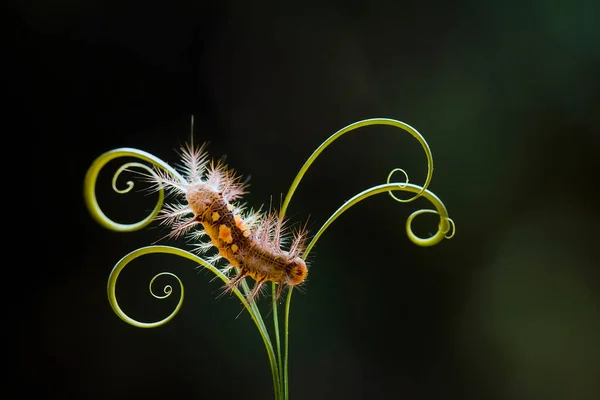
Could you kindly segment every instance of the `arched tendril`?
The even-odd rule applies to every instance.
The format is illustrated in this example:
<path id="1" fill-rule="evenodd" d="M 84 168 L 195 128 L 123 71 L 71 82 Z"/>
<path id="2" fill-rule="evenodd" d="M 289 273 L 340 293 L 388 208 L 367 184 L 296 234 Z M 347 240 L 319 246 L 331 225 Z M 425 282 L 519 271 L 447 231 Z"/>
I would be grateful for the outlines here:
<path id="1" fill-rule="evenodd" d="M 407 235 L 412 242 L 420 246 L 432 246 L 445 239 L 453 224 L 448 216 L 447 210 L 441 201 L 435 194 L 428 190 L 423 191 L 423 188 L 417 185 L 405 183 L 386 183 L 368 189 L 356 195 L 347 201 L 333 213 L 316 234 L 308 245 L 305 253 L 305 257 L 309 253 L 326 229 L 339 217 L 350 208 L 365 199 L 374 195 L 381 193 L 390 193 L 393 191 L 400 191 L 412 193 L 421 193 L 423 197 L 430 201 L 434 205 L 435 210 L 426 209 L 413 212 L 408 218 L 406 222 L 406 231 Z M 440 218 L 437 232 L 432 236 L 428 238 L 422 238 L 416 235 L 412 229 L 412 222 L 415 217 L 425 213 L 433 213 L 438 214 Z"/>
<path id="2" fill-rule="evenodd" d="M 425 153 L 427 160 L 427 175 L 421 191 L 411 198 L 407 200 L 396 198 L 390 192 L 390 195 L 400 202 L 409 202 L 419 197 L 428 187 L 431 181 L 433 172 L 433 160 L 431 150 L 424 137 L 413 127 L 403 122 L 397 120 L 386 118 L 372 118 L 353 123 L 341 129 L 332 135 L 319 146 L 309 157 L 296 176 L 285 198 L 279 215 L 283 217 L 294 193 L 303 177 L 311 165 L 326 148 L 343 135 L 359 128 L 374 125 L 387 125 L 402 129 L 412 135 L 421 145 Z M 403 172 L 406 177 L 406 181 L 408 184 L 408 175 L 404 170 L 397 168 L 390 175 L 397 171 Z"/>
<path id="3" fill-rule="evenodd" d="M 99 156 L 91 165 L 86 174 L 84 181 L 84 198 L 88 209 L 92 217 L 102 226 L 113 231 L 128 232 L 139 230 L 151 223 L 161 210 L 164 199 L 164 188 L 158 187 L 158 200 L 152 212 L 145 218 L 138 222 L 130 224 L 124 224 L 116 222 L 106 216 L 99 206 L 96 194 L 96 184 L 98 176 L 102 168 L 109 162 L 117 158 L 128 157 L 136 158 L 147 162 L 156 167 L 163 169 L 177 179 L 185 182 L 184 178 L 173 168 L 160 159 L 149 153 L 133 148 L 119 148 L 107 152 Z M 112 187 L 114 191 L 120 194 L 125 194 L 130 192 L 134 186 L 133 181 L 128 181 L 126 189 L 117 189 L 117 181 L 122 172 L 129 168 L 140 168 L 145 170 L 156 178 L 156 172 L 151 168 L 144 164 L 134 162 L 130 162 L 120 167 L 113 176 L 112 183 Z"/>
<path id="4" fill-rule="evenodd" d="M 303 256 L 305 259 L 324 232 L 340 215 L 359 202 L 373 195 L 386 192 L 395 200 L 402 203 L 408 203 L 424 195 L 434 206 L 436 210 L 419 210 L 410 215 L 406 222 L 406 231 L 409 238 L 413 243 L 422 246 L 433 246 L 445 238 L 451 238 L 454 234 L 454 222 L 449 218 L 445 207 L 438 197 L 428 189 L 433 173 L 433 159 L 431 151 L 425 139 L 415 128 L 401 121 L 385 118 L 374 118 L 356 122 L 341 129 L 332 135 L 319 146 L 306 161 L 294 179 L 280 210 L 280 215 L 282 219 L 300 182 L 309 168 L 323 150 L 344 134 L 362 127 L 374 125 L 387 125 L 402 129 L 410 134 L 422 145 L 427 161 L 427 175 L 423 186 L 409 184 L 409 177 L 406 171 L 400 168 L 393 169 L 388 175 L 386 184 L 375 186 L 356 195 L 342 205 L 339 209 L 334 212 L 314 236 L 308 246 Z M 414 234 L 411 225 L 414 218 L 422 213 L 437 213 L 440 217 L 437 233 L 428 238 L 421 238 Z M 288 399 L 288 351 L 289 313 L 293 289 L 289 288 L 286 298 L 284 321 L 284 349 L 283 376 L 284 398 Z M 405 183 L 392 183 L 391 178 L 397 172 L 403 173 L 405 179 Z M 395 196 L 394 191 L 402 191 L 415 194 L 406 200 Z M 275 306 L 273 313 L 276 320 L 277 310 Z M 275 294 L 275 284 L 272 290 Z M 277 343 L 279 348 L 279 339 Z"/>

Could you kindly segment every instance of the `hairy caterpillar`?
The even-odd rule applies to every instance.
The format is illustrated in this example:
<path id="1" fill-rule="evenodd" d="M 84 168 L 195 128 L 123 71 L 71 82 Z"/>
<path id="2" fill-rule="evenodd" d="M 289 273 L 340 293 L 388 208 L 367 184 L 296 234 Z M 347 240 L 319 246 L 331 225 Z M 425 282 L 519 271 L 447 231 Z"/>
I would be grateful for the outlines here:
<path id="1" fill-rule="evenodd" d="M 257 282 L 248 296 L 248 301 L 254 299 L 260 292 L 264 284 L 269 281 L 277 283 L 276 297 L 279 298 L 285 286 L 296 286 L 305 281 L 308 271 L 305 261 L 301 258 L 305 249 L 306 230 L 302 229 L 293 233 L 291 242 L 287 250 L 283 248 L 289 235 L 283 219 L 273 210 L 267 213 L 245 209 L 244 205 L 240 205 L 233 203 L 246 193 L 247 183 L 241 181 L 241 177 L 221 161 L 210 160 L 204 145 L 194 148 L 193 141 L 181 149 L 182 164 L 181 169 L 186 182 L 177 179 L 167 172 L 158 171 L 149 178 L 156 186 L 156 190 L 163 186 L 180 201 L 165 206 L 159 218 L 163 223 L 172 227 L 171 237 L 178 237 L 186 233 L 195 243 L 195 248 L 198 253 L 203 254 L 214 246 L 219 252 L 210 259 L 214 262 L 224 259 L 230 264 L 225 270 L 237 267 L 237 273 L 228 284 L 229 289 L 238 286 L 244 277 L 251 277 Z M 209 238 L 208 242 L 200 241 L 205 235 Z"/>

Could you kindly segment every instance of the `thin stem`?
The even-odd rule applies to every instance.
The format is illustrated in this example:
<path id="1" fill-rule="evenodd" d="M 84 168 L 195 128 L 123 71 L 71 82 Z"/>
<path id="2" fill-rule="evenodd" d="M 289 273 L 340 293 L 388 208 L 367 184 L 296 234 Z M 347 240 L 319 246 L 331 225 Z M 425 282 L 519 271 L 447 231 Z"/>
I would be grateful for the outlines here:
<path id="1" fill-rule="evenodd" d="M 293 287 L 290 287 L 287 294 L 285 307 L 284 322 L 284 357 L 283 374 L 284 400 L 288 400 L 289 398 L 288 368 L 289 363 L 288 362 L 289 324 L 289 316 L 291 300 L 292 295 Z"/>
<path id="2" fill-rule="evenodd" d="M 261 332 L 265 332 L 268 345 L 270 349 L 269 360 L 272 373 L 273 384 L 275 399 L 278 400 L 281 398 L 281 392 L 280 371 L 270 338 L 265 324 L 257 304 L 255 300 L 253 300 L 248 304 L 253 311 L 256 317 L 255 321 Z M 241 283 L 242 288 L 247 299 L 250 292 L 250 288 L 244 278 Z"/>
<path id="3" fill-rule="evenodd" d="M 273 316 L 274 330 L 276 341 L 277 357 L 278 361 L 279 375 L 280 384 L 284 384 L 283 385 L 282 391 L 287 391 L 284 382 L 282 375 L 283 374 L 282 363 L 281 351 L 280 334 L 278 318 L 278 310 L 276 289 L 276 285 L 273 281 L 272 286 L 272 308 Z M 283 392 L 279 394 L 285 399 Z"/>

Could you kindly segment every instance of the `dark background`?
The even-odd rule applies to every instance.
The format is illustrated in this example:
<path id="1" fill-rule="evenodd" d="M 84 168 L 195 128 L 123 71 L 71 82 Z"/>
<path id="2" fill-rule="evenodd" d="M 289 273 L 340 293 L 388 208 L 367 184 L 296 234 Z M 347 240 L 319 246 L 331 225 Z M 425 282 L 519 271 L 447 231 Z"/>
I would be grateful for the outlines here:
<path id="1" fill-rule="evenodd" d="M 136 233 L 106 231 L 91 219 L 82 200 L 82 182 L 87 168 L 103 151 L 128 146 L 145 150 L 170 163 L 177 162 L 176 150 L 190 135 L 190 115 L 196 115 L 195 139 L 208 142 L 215 158 L 226 154 L 230 165 L 251 179 L 251 193 L 244 199 L 255 208 L 286 192 L 300 166 L 317 146 L 338 129 L 364 118 L 385 117 L 402 120 L 422 132 L 432 148 L 436 168 L 430 189 L 443 200 L 457 226 L 455 238 L 430 248 L 419 248 L 406 239 L 404 219 L 427 202 L 400 204 L 381 194 L 347 211 L 322 237 L 311 256 L 309 281 L 293 298 L 290 341 L 290 390 L 292 399 L 591 399 L 600 397 L 600 297 L 597 249 L 600 218 L 597 196 L 600 138 L 598 134 L 600 46 L 598 1 L 399 2 L 183 2 L 158 4 L 89 1 L 23 1 L 13 4 L 8 14 L 14 24 L 11 59 L 19 65 L 7 78 L 17 128 L 7 136 L 5 155 L 20 157 L 5 185 L 10 201 L 23 203 L 9 207 L 9 218 L 18 214 L 18 244 L 28 249 L 10 269 L 26 283 L 20 296 L 27 307 L 19 317 L 18 364 L 20 393 L 38 390 L 57 398 L 98 399 L 153 398 L 272 399 L 270 370 L 260 335 L 235 298 L 216 298 L 221 286 L 189 262 L 170 256 L 148 256 L 125 269 L 119 292 L 123 307 L 136 319 L 155 320 L 167 314 L 173 303 L 156 301 L 146 292 L 150 277 L 163 269 L 179 274 L 186 288 L 185 306 L 170 324 L 154 330 L 137 329 L 120 321 L 109 308 L 104 287 L 112 266 L 128 252 L 156 241 L 168 233 L 156 225 Z M 391 168 L 404 167 L 414 183 L 423 183 L 426 169 L 422 149 L 407 133 L 388 127 L 369 127 L 353 132 L 325 151 L 305 176 L 288 211 L 293 222 L 308 220 L 313 234 L 337 207 L 358 191 L 383 182 Z M 152 198 L 139 193 L 121 196 L 110 191 L 110 177 L 119 164 L 110 164 L 98 183 L 98 197 L 107 215 L 128 223 L 140 218 L 152 207 Z M 424 236 L 436 229 L 434 216 L 417 219 L 414 230 Z M 184 242 L 160 241 L 183 247 Z"/>

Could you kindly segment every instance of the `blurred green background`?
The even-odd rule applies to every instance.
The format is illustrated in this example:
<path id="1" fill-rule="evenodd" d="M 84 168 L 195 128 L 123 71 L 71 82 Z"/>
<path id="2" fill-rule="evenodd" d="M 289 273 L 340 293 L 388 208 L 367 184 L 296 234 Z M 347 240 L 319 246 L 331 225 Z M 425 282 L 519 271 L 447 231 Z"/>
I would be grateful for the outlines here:
<path id="1" fill-rule="evenodd" d="M 443 200 L 458 228 L 454 238 L 431 248 L 418 248 L 407 239 L 403 226 L 408 215 L 428 203 L 398 204 L 384 194 L 364 201 L 334 223 L 311 253 L 309 280 L 291 303 L 290 390 L 292 399 L 591 399 L 600 398 L 600 279 L 597 253 L 600 216 L 596 194 L 599 167 L 600 3 L 593 1 L 416 2 L 370 1 L 239 2 L 115 3 L 88 1 L 23 1 L 12 5 L 15 59 L 23 62 L 13 99 L 20 125 L 14 136 L 20 147 L 34 150 L 21 161 L 33 170 L 25 178 L 35 183 L 30 209 L 39 232 L 22 238 L 43 261 L 24 259 L 16 272 L 27 278 L 25 317 L 21 318 L 18 368 L 22 394 L 37 388 L 59 398 L 114 399 L 147 398 L 272 399 L 269 365 L 259 334 L 235 298 L 216 298 L 221 285 L 191 263 L 168 256 L 143 257 L 124 271 L 119 293 L 124 308 L 133 317 L 153 321 L 167 314 L 174 303 L 155 301 L 146 291 L 151 276 L 165 269 L 181 276 L 187 292 L 181 313 L 165 327 L 146 331 L 126 325 L 114 315 L 106 300 L 105 285 L 112 266 L 126 253 L 161 239 L 168 232 L 156 225 L 129 235 L 104 230 L 91 219 L 82 200 L 82 182 L 87 168 L 103 151 L 126 146 L 140 148 L 174 164 L 177 148 L 189 138 L 190 115 L 196 115 L 195 139 L 210 142 L 209 151 L 251 179 L 251 193 L 244 199 L 254 208 L 280 198 L 309 154 L 332 133 L 352 122 L 373 117 L 397 118 L 420 130 L 432 148 L 436 170 L 429 188 Z M 356 130 L 326 150 L 305 176 L 288 211 L 293 222 L 308 221 L 313 234 L 338 206 L 359 191 L 383 182 L 391 168 L 405 168 L 414 184 L 424 182 L 426 161 L 419 144 L 406 133 L 387 126 Z M 152 198 L 141 193 L 121 197 L 109 189 L 117 163 L 109 165 L 98 184 L 98 197 L 107 215 L 125 222 L 140 219 L 152 206 Z M 437 226 L 435 216 L 423 216 L 414 223 L 417 233 L 428 236 Z M 185 246 L 184 242 L 161 241 L 165 244 Z"/>

